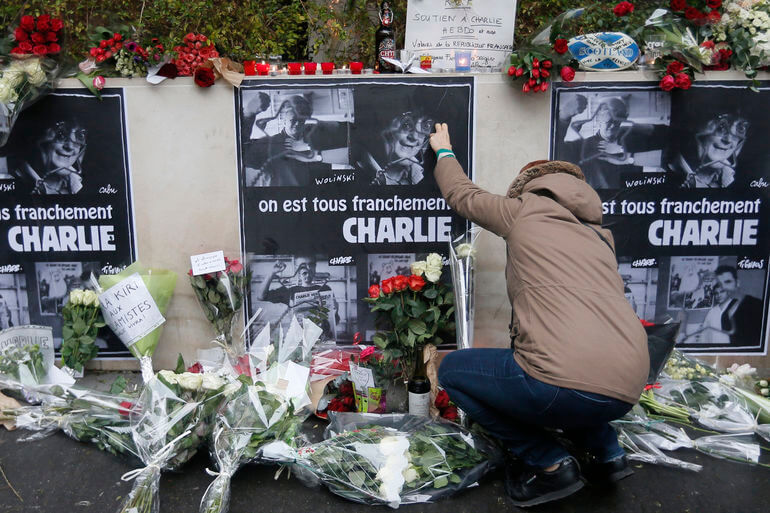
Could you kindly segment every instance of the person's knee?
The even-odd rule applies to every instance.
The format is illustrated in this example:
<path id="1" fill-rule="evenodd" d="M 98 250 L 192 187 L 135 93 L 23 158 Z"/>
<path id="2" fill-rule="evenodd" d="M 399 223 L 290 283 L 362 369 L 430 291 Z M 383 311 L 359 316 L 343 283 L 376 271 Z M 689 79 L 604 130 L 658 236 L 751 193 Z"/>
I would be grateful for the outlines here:
<path id="1" fill-rule="evenodd" d="M 438 379 L 440 386 L 445 388 L 453 386 L 451 376 L 454 370 L 455 371 L 460 360 L 459 351 L 453 351 L 444 356 L 440 364 L 438 371 Z"/>

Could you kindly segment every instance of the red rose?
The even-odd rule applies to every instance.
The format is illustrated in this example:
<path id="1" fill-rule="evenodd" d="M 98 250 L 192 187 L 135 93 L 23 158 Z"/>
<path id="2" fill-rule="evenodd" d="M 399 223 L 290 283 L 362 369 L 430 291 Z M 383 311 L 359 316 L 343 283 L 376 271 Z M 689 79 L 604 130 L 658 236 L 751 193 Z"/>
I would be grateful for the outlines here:
<path id="1" fill-rule="evenodd" d="M 381 289 L 383 293 L 387 295 L 392 294 L 394 290 L 393 283 L 393 278 L 388 278 L 381 283 Z"/>
<path id="2" fill-rule="evenodd" d="M 368 292 L 370 298 L 375 298 L 379 297 L 380 293 L 380 289 L 379 285 L 375 284 L 374 284 L 369 287 Z"/>
<path id="3" fill-rule="evenodd" d="M 41 44 L 46 42 L 46 37 L 45 33 L 37 32 L 35 32 L 31 34 L 31 38 L 32 42 L 37 44 Z"/>
<path id="4" fill-rule="evenodd" d="M 120 403 L 120 407 L 118 410 L 119 414 L 124 416 L 127 417 L 130 415 L 130 410 L 133 408 L 134 404 L 128 401 L 123 401 Z"/>
<path id="5" fill-rule="evenodd" d="M 548 88 L 548 82 L 542 82 L 540 85 L 540 91 L 542 92 L 546 92 Z"/>
<path id="6" fill-rule="evenodd" d="M 327 406 L 326 410 L 329 411 L 343 411 L 344 405 L 343 407 L 342 400 L 337 398 L 333 398 L 329 403 Z"/>
<path id="7" fill-rule="evenodd" d="M 339 395 L 344 396 L 351 396 L 355 393 L 354 392 L 352 384 L 348 381 L 342 383 L 339 387 Z"/>
<path id="8" fill-rule="evenodd" d="M 32 50 L 35 55 L 43 56 L 47 54 L 48 53 L 48 49 L 46 45 L 35 45 Z"/>
<path id="9" fill-rule="evenodd" d="M 441 416 L 446 419 L 451 421 L 455 421 L 459 418 L 457 407 L 450 404 L 443 412 L 442 410 Z"/>
<path id="10" fill-rule="evenodd" d="M 57 42 L 58 38 L 55 32 L 51 31 L 50 31 L 45 34 L 46 41 L 49 42 Z"/>
<path id="11" fill-rule="evenodd" d="M 550 72 L 546 69 L 542 69 L 541 68 L 540 75 L 543 78 L 547 78 L 550 76 Z"/>
<path id="12" fill-rule="evenodd" d="M 671 91 L 676 86 L 675 79 L 672 75 L 665 75 L 661 80 L 659 84 L 660 88 L 665 91 Z"/>
<path id="13" fill-rule="evenodd" d="M 445 390 L 438 391 L 438 393 L 434 402 L 435 406 L 440 410 L 448 407 L 450 402 L 448 394 Z"/>
<path id="14" fill-rule="evenodd" d="M 202 365 L 198 362 L 196 362 L 196 363 L 189 367 L 188 366 L 187 372 L 194 373 L 202 373 L 203 369 Z"/>
<path id="15" fill-rule="evenodd" d="M 531 89 L 528 83 L 524 83 L 522 87 L 522 91 L 525 93 L 526 93 L 530 92 L 530 88 Z"/>
<path id="16" fill-rule="evenodd" d="M 634 5 L 627 1 L 624 1 L 617 4 L 613 9 L 614 14 L 619 17 L 626 16 L 634 11 Z"/>
<path id="17" fill-rule="evenodd" d="M 709 49 L 713 49 L 715 48 L 715 44 L 714 41 L 710 40 L 707 40 L 700 44 L 701 47 Z"/>
<path id="18" fill-rule="evenodd" d="M 213 85 L 215 81 L 215 76 L 213 70 L 209 68 L 199 67 L 195 71 L 194 76 L 194 80 L 197 85 L 201 87 L 209 87 Z"/>
<path id="19" fill-rule="evenodd" d="M 38 31 L 44 32 L 48 31 L 51 27 L 50 26 L 50 19 L 43 19 L 45 18 L 43 17 L 48 15 L 44 15 L 39 17 L 37 22 L 36 27 Z"/>
<path id="20" fill-rule="evenodd" d="M 555 52 L 559 54 L 563 54 L 567 52 L 568 50 L 568 42 L 566 39 L 560 38 L 555 40 L 554 45 L 553 47 Z"/>
<path id="21" fill-rule="evenodd" d="M 698 10 L 698 9 L 694 7 L 689 6 L 684 9 L 685 18 L 689 20 L 694 20 L 698 19 L 704 15 Z"/>
<path id="22" fill-rule="evenodd" d="M 61 46 L 57 43 L 50 43 L 48 46 L 48 53 L 53 54 L 59 53 L 61 50 Z"/>
<path id="23" fill-rule="evenodd" d="M 200 48 L 198 52 L 199 56 L 203 59 L 207 59 L 211 57 L 215 57 L 213 55 L 215 48 L 213 45 L 208 45 L 201 48 Z"/>
<path id="24" fill-rule="evenodd" d="M 33 45 L 28 41 L 24 41 L 19 44 L 19 48 L 21 49 L 23 53 L 32 53 L 33 49 Z"/>
<path id="25" fill-rule="evenodd" d="M 722 5 L 722 0 L 707 0 L 706 3 L 707 6 L 712 9 L 717 9 L 721 7 Z"/>
<path id="26" fill-rule="evenodd" d="M 25 31 L 30 32 L 35 29 L 35 22 L 34 18 L 30 15 L 26 15 L 21 17 L 20 24 L 20 28 L 24 29 Z"/>
<path id="27" fill-rule="evenodd" d="M 60 31 L 63 27 L 63 22 L 59 19 L 53 18 L 50 23 L 51 29 L 52 30 L 56 32 Z"/>
<path id="28" fill-rule="evenodd" d="M 187 41 L 195 41 L 196 37 L 195 34 L 191 33 L 189 33 L 185 35 L 184 40 Z"/>
<path id="29" fill-rule="evenodd" d="M 516 67 L 514 66 L 510 66 L 507 71 L 508 76 L 514 76 L 516 72 Z"/>
<path id="30" fill-rule="evenodd" d="M 405 290 L 408 286 L 408 281 L 406 277 L 402 275 L 398 275 L 393 278 L 393 284 L 396 291 L 401 291 Z"/>
<path id="31" fill-rule="evenodd" d="M 548 60 L 546 60 L 541 63 L 541 67 L 543 68 L 550 69 L 552 66 L 553 65 L 552 61 Z M 542 74 L 542 69 L 541 72 Z"/>
<path id="32" fill-rule="evenodd" d="M 10 52 L 10 54 L 17 55 L 23 55 L 25 52 L 19 47 L 14 47 Z"/>
<path id="33" fill-rule="evenodd" d="M 415 292 L 420 291 L 426 284 L 425 280 L 421 276 L 415 275 L 411 275 L 408 279 L 408 285 L 410 289 Z"/>
<path id="34" fill-rule="evenodd" d="M 572 81 L 575 77 L 575 73 L 574 69 L 569 66 L 563 66 L 560 71 L 560 75 L 563 81 L 568 82 Z"/>
<path id="35" fill-rule="evenodd" d="M 540 78 L 540 70 L 536 68 L 531 71 L 531 76 L 536 79 Z"/>
<path id="36" fill-rule="evenodd" d="M 517 78 L 521 77 L 524 73 L 524 68 L 522 67 L 518 67 L 515 74 L 516 78 Z"/>
<path id="37" fill-rule="evenodd" d="M 17 27 L 14 32 L 14 37 L 17 42 L 26 41 L 30 38 L 28 34 L 25 30 L 20 27 Z"/>
<path id="38" fill-rule="evenodd" d="M 666 71 L 669 74 L 676 75 L 674 74 L 680 73 L 683 69 L 684 68 L 683 64 L 679 61 L 674 61 L 667 66 Z"/>
<path id="39" fill-rule="evenodd" d="M 690 76 L 685 73 L 678 73 L 675 77 L 675 84 L 677 88 L 684 89 L 689 89 L 691 85 L 691 81 Z"/>
<path id="40" fill-rule="evenodd" d="M 362 359 L 368 358 L 370 356 L 375 353 L 375 348 L 374 346 L 371 346 L 367 347 L 360 353 L 359 358 Z"/>
<path id="41" fill-rule="evenodd" d="M 228 271 L 234 273 L 240 273 L 243 269 L 243 265 L 237 260 L 233 260 L 228 262 Z"/>
<path id="42" fill-rule="evenodd" d="M 532 65 L 533 68 L 538 68 L 539 66 L 539 60 L 537 58 L 533 58 Z"/>
<path id="43" fill-rule="evenodd" d="M 537 84 L 537 82 L 535 78 L 530 78 L 528 81 L 528 85 L 531 87 L 535 87 Z"/>
<path id="44" fill-rule="evenodd" d="M 345 409 L 344 411 L 350 411 L 353 407 L 355 403 L 355 397 L 351 395 L 352 396 L 347 396 L 343 398 L 341 402 Z"/>
<path id="45" fill-rule="evenodd" d="M 686 0 L 671 0 L 670 3 L 670 7 L 672 11 L 681 11 L 685 9 L 687 7 Z"/>
<path id="46" fill-rule="evenodd" d="M 707 21 L 714 24 L 718 23 L 721 19 L 721 15 L 718 11 L 714 10 L 711 10 L 706 17 Z"/>

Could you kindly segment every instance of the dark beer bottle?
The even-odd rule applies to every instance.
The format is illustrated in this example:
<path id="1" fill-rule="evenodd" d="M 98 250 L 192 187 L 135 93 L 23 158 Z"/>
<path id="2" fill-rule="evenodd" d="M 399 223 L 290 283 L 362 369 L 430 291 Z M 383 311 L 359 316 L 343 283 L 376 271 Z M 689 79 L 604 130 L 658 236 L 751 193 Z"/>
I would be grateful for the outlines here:
<path id="1" fill-rule="evenodd" d="M 417 355 L 415 369 L 413 375 L 409 380 L 407 388 L 408 394 L 408 405 L 409 415 L 429 416 L 430 408 L 430 398 L 431 384 L 427 374 L 427 370 L 422 349 L 418 350 Z"/>
<path id="2" fill-rule="evenodd" d="M 374 67 L 376 72 L 383 73 L 392 73 L 396 71 L 396 67 L 382 58 L 387 58 L 396 59 L 396 49 L 395 32 L 392 27 L 393 19 L 393 14 L 389 0 L 383 0 L 380 7 L 379 17 L 381 22 L 379 27 L 375 34 L 375 62 Z"/>

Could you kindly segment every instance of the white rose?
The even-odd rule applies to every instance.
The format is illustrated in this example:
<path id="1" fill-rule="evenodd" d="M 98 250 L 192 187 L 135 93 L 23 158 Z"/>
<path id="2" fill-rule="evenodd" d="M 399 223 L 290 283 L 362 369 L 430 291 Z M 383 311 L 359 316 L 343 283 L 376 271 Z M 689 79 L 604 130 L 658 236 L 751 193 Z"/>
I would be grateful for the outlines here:
<path id="1" fill-rule="evenodd" d="M 87 306 L 92 306 L 99 307 L 99 302 L 98 295 L 94 291 L 90 290 L 85 290 L 83 297 L 83 304 Z"/>
<path id="2" fill-rule="evenodd" d="M 178 376 L 178 384 L 182 387 L 188 390 L 192 391 L 197 390 L 201 387 L 203 378 L 202 374 L 195 373 L 185 372 Z"/>
<path id="3" fill-rule="evenodd" d="M 417 261 L 412 263 L 410 267 L 411 269 L 411 273 L 418 276 L 422 276 L 424 273 L 426 269 L 427 265 L 425 261 Z"/>
<path id="4" fill-rule="evenodd" d="M 418 478 L 418 474 L 414 467 L 410 467 L 406 469 L 403 473 L 404 478 L 407 483 L 409 483 L 417 479 Z"/>
<path id="5" fill-rule="evenodd" d="M 7 82 L 13 87 L 17 87 L 23 83 L 25 77 L 23 71 L 16 69 L 11 68 L 6 69 L 3 74 L 2 79 Z"/>
<path id="6" fill-rule="evenodd" d="M 40 70 L 32 73 L 28 73 L 28 79 L 31 84 L 36 87 L 41 85 L 45 83 L 47 79 L 45 72 Z"/>
<path id="7" fill-rule="evenodd" d="M 18 95 L 14 87 L 6 80 L 0 79 L 0 103 L 8 104 L 14 102 L 18 99 Z"/>
<path id="8" fill-rule="evenodd" d="M 202 389 L 212 391 L 222 388 L 224 386 L 224 382 L 221 378 L 214 374 L 210 373 L 204 373 L 202 379 Z"/>
<path id="9" fill-rule="evenodd" d="M 476 252 L 475 248 L 471 244 L 467 243 L 463 243 L 454 248 L 458 258 L 463 258 L 474 257 Z"/>
<path id="10" fill-rule="evenodd" d="M 238 382 L 232 382 L 234 383 L 230 383 L 224 388 L 223 393 L 226 397 L 230 397 L 234 394 L 239 390 L 241 389 L 242 383 Z"/>
<path id="11" fill-rule="evenodd" d="M 172 371 L 168 370 L 161 370 L 158 374 L 168 383 L 173 385 L 178 383 L 178 375 Z"/>
<path id="12" fill-rule="evenodd" d="M 84 304 L 84 291 L 80 289 L 75 289 L 70 292 L 69 298 L 69 302 L 73 305 L 79 305 Z"/>
<path id="13" fill-rule="evenodd" d="M 439 268 L 439 269 L 443 267 L 443 259 L 438 253 L 432 253 L 427 256 L 426 260 L 426 264 L 428 268 Z"/>
<path id="14" fill-rule="evenodd" d="M 428 281 L 432 283 L 436 283 L 440 280 L 441 274 L 441 270 L 437 271 L 430 269 L 432 270 L 426 270 L 425 276 Z"/>
<path id="15" fill-rule="evenodd" d="M 25 59 L 21 62 L 21 66 L 20 68 L 24 70 L 27 74 L 37 73 L 43 71 L 41 64 L 40 59 L 36 58 L 29 59 Z"/>

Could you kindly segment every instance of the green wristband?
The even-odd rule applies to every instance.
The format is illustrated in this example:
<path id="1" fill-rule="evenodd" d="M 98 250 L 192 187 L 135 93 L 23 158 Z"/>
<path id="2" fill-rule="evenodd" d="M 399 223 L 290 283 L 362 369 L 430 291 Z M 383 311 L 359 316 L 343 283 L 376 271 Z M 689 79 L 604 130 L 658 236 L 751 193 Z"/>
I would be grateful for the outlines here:
<path id="1" fill-rule="evenodd" d="M 456 158 L 452 150 L 446 149 L 439 149 L 436 153 L 438 159 L 445 157 L 451 157 Z"/>

